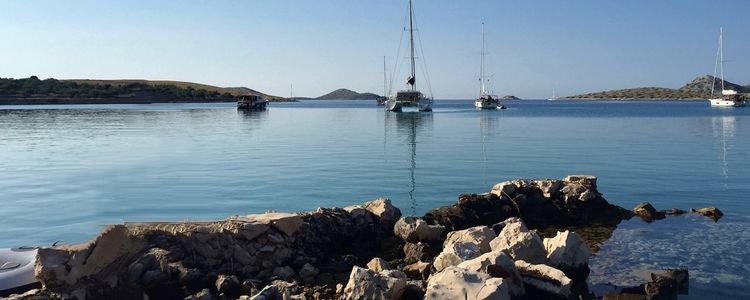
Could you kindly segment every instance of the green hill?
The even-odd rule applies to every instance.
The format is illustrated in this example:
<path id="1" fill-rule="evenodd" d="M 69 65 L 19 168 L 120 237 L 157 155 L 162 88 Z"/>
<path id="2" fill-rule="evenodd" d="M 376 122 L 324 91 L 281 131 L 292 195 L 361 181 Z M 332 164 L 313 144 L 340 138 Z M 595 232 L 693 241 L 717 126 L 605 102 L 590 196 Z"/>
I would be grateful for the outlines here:
<path id="1" fill-rule="evenodd" d="M 606 91 L 565 97 L 567 99 L 676 99 L 680 100 L 685 99 L 706 99 L 711 97 L 711 88 L 715 83 L 714 94 L 717 95 L 721 91 L 721 80 L 709 75 L 704 75 L 696 78 L 678 89 L 665 88 L 659 87 L 646 87 Z M 734 89 L 741 93 L 750 93 L 750 86 L 742 86 L 724 80 L 724 85 L 726 89 Z"/>
<path id="2" fill-rule="evenodd" d="M 35 76 L 21 79 L 0 78 L 0 104 L 87 104 L 106 103 L 110 104 L 125 103 L 195 102 L 233 102 L 238 95 L 247 94 L 264 95 L 272 101 L 281 97 L 272 96 L 247 88 L 225 88 L 202 84 L 176 81 L 120 80 L 95 80 L 83 79 L 59 80 L 52 78 L 41 80 Z"/>
<path id="3" fill-rule="evenodd" d="M 371 100 L 375 99 L 379 97 L 379 95 L 371 93 L 360 93 L 350 90 L 341 88 L 343 89 L 338 89 L 329 93 L 316 98 L 315 99 L 321 100 L 325 99 L 326 100 Z"/>

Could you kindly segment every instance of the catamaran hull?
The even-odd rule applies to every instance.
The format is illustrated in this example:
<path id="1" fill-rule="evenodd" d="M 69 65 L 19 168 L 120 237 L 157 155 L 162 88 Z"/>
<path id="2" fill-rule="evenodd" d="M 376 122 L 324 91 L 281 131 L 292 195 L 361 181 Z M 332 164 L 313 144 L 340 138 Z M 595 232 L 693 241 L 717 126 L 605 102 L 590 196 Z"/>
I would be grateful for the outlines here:
<path id="1" fill-rule="evenodd" d="M 427 98 L 423 98 L 417 103 L 406 101 L 399 101 L 394 99 L 390 99 L 386 102 L 385 107 L 387 111 L 402 112 L 406 108 L 413 108 L 416 110 L 424 112 L 428 112 L 432 111 L 432 106 L 433 102 L 432 99 Z"/>
<path id="2" fill-rule="evenodd" d="M 736 101 L 720 99 L 710 99 L 711 106 L 722 107 L 743 107 L 747 105 L 747 101 Z"/>

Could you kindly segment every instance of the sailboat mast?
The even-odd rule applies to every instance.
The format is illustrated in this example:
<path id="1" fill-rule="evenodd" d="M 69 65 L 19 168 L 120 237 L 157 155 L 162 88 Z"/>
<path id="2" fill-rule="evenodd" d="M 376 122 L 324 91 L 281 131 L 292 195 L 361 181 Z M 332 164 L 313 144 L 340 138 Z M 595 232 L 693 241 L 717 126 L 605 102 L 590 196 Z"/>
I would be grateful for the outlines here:
<path id="1" fill-rule="evenodd" d="M 411 62 L 411 76 L 410 80 L 411 86 L 412 91 L 416 90 L 415 65 L 415 55 L 413 35 L 413 16 L 412 1 L 410 0 L 409 3 L 409 20 L 410 42 L 410 46 L 411 54 L 410 58 Z"/>
<path id="2" fill-rule="evenodd" d="M 723 27 L 720 27 L 720 61 L 721 67 L 720 65 L 721 75 L 721 81 L 722 91 L 725 89 L 724 84 L 724 72 L 723 61 L 724 63 L 723 56 Z"/>
<path id="3" fill-rule="evenodd" d="M 484 70 L 485 48 L 485 40 L 484 27 L 484 23 L 482 22 L 481 30 L 482 32 L 482 46 L 480 56 L 481 57 L 480 76 L 479 81 L 480 79 L 480 96 L 485 94 L 486 93 L 485 84 L 484 79 L 485 81 Z"/>
<path id="4" fill-rule="evenodd" d="M 388 97 L 387 87 L 386 70 L 386 56 L 383 56 L 383 76 L 384 88 L 384 92 L 383 97 Z"/>

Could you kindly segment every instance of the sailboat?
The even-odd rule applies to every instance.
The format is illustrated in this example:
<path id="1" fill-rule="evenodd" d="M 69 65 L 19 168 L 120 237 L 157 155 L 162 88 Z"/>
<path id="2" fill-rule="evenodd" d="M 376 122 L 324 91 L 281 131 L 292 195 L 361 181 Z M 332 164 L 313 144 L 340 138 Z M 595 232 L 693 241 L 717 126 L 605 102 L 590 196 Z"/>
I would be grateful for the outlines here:
<path id="1" fill-rule="evenodd" d="M 386 70 L 386 58 L 387 57 L 383 56 L 383 69 L 384 89 L 384 94 L 381 96 L 376 98 L 376 101 L 377 105 L 385 105 L 386 101 L 388 100 L 387 93 L 387 89 Z"/>
<path id="2" fill-rule="evenodd" d="M 407 90 L 398 91 L 395 96 L 388 99 L 385 107 L 387 111 L 401 112 L 403 107 L 417 107 L 419 111 L 432 111 L 433 99 L 424 95 L 423 93 L 416 89 L 416 75 L 415 54 L 413 20 L 413 11 L 412 0 L 409 0 L 409 36 L 411 72 L 406 82 L 409 87 Z"/>
<path id="3" fill-rule="evenodd" d="M 484 63 L 486 54 L 485 49 L 484 23 L 482 23 L 482 46 L 480 56 L 481 56 L 480 73 L 479 79 L 480 83 L 480 96 L 476 99 L 474 103 L 475 107 L 482 109 L 505 109 L 505 107 L 501 105 L 498 96 L 489 94 L 486 90 L 485 83 L 485 78 L 487 78 L 484 74 L 484 70 L 485 68 Z"/>
<path id="4" fill-rule="evenodd" d="M 553 101 L 557 100 L 556 93 L 555 94 L 555 89 L 553 89 L 552 92 L 552 97 L 547 99 L 547 100 L 552 101 Z"/>
<path id="5" fill-rule="evenodd" d="M 723 50 L 723 26 L 720 30 L 719 43 L 718 63 L 720 64 L 721 76 L 720 80 L 722 92 L 721 93 L 721 98 L 714 98 L 714 88 L 716 84 L 715 75 L 713 78 L 711 93 L 711 99 L 709 99 L 711 106 L 724 107 L 743 107 L 747 105 L 745 97 L 734 90 L 729 90 L 725 89 L 724 83 Z"/>

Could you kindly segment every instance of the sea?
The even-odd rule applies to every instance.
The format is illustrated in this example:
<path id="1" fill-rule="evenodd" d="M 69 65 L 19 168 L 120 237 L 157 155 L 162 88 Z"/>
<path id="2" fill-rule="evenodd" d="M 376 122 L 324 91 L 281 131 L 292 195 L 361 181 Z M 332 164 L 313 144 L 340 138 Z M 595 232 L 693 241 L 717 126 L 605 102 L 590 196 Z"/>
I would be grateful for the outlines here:
<path id="1" fill-rule="evenodd" d="M 506 101 L 507 110 L 476 110 L 468 100 L 437 100 L 431 113 L 391 113 L 371 101 L 332 101 L 312 100 L 292 103 L 271 103 L 265 112 L 238 112 L 233 103 L 185 104 L 0 106 L 0 247 L 47 246 L 57 243 L 79 243 L 95 237 L 105 225 L 129 222 L 207 220 L 271 211 L 309 211 L 321 207 L 345 207 L 381 197 L 389 197 L 404 215 L 421 215 L 434 207 L 456 203 L 458 194 L 488 192 L 495 183 L 520 178 L 561 178 L 570 174 L 597 175 L 599 189 L 608 201 L 629 209 L 646 200 L 658 209 L 718 206 L 726 215 L 717 222 L 692 214 L 646 223 L 636 218 L 622 223 L 591 259 L 591 285 L 636 284 L 649 278 L 650 272 L 666 268 L 688 268 L 690 272 L 690 294 L 679 299 L 750 299 L 750 108 L 713 108 L 705 101 Z"/>

